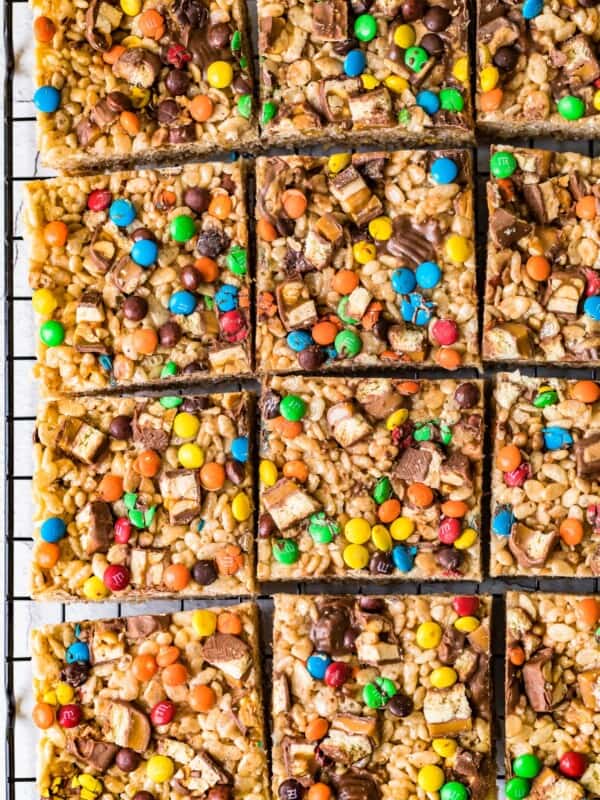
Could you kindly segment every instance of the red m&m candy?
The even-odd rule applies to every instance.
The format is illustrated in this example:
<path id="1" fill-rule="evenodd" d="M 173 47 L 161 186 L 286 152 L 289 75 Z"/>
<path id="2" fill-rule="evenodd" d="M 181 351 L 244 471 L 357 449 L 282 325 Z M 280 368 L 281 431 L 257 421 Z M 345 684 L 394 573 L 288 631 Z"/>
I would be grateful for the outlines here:
<path id="1" fill-rule="evenodd" d="M 110 206 L 112 199 L 112 193 L 108 190 L 102 190 L 98 189 L 93 191 L 89 194 L 87 204 L 89 209 L 96 212 L 105 210 Z"/>
<path id="2" fill-rule="evenodd" d="M 175 707 L 174 703 L 168 700 L 164 700 L 157 703 L 152 709 L 150 715 L 152 723 L 158 726 L 169 724 L 174 719 L 175 713 Z"/>

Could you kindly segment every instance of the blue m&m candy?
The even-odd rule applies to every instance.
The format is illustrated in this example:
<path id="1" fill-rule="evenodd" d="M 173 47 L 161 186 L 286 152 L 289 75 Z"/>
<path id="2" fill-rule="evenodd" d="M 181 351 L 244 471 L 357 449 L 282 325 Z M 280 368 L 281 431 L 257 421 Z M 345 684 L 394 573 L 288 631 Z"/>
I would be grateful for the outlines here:
<path id="1" fill-rule="evenodd" d="M 305 331 L 299 330 L 297 331 L 293 331 L 288 334 L 286 340 L 289 347 L 295 352 L 301 352 L 313 344 L 313 340 L 310 334 Z"/>
<path id="2" fill-rule="evenodd" d="M 563 428 L 556 426 L 550 426 L 542 429 L 544 439 L 544 443 L 547 450 L 558 450 L 573 444 L 573 438 L 569 431 Z"/>
<path id="3" fill-rule="evenodd" d="M 442 274 L 440 267 L 434 262 L 429 261 L 420 263 L 416 271 L 416 281 L 419 287 L 425 289 L 432 289 L 440 282 Z"/>
<path id="4" fill-rule="evenodd" d="M 509 507 L 506 506 L 499 509 L 494 516 L 492 522 L 492 531 L 496 534 L 503 537 L 507 537 L 510 535 L 512 528 L 516 521 L 516 519 Z"/>
<path id="5" fill-rule="evenodd" d="M 231 449 L 231 453 L 234 459 L 241 462 L 247 462 L 249 455 L 249 446 L 247 437 L 237 437 L 232 442 Z"/>
<path id="6" fill-rule="evenodd" d="M 366 59 L 364 53 L 358 49 L 353 49 L 346 56 L 343 64 L 345 73 L 351 77 L 356 77 L 362 74 L 366 65 Z"/>
<path id="7" fill-rule="evenodd" d="M 40 530 L 40 535 L 43 540 L 47 542 L 55 543 L 61 540 L 66 535 L 66 526 L 63 520 L 57 517 L 51 517 L 44 521 Z"/>
<path id="8" fill-rule="evenodd" d="M 440 108 L 440 104 L 439 97 L 434 92 L 427 90 L 422 90 L 416 95 L 416 104 L 423 109 L 427 114 L 432 115 L 438 112 Z"/>
<path id="9" fill-rule="evenodd" d="M 90 655 L 88 645 L 83 642 L 75 642 L 69 646 L 66 652 L 66 659 L 67 663 L 86 662 L 90 660 Z"/>
<path id="10" fill-rule="evenodd" d="M 315 653 L 308 658 L 306 664 L 307 670 L 313 679 L 323 680 L 328 666 L 332 663 L 332 659 L 325 653 Z"/>
<path id="11" fill-rule="evenodd" d="M 544 4 L 543 0 L 525 0 L 522 7 L 522 15 L 524 19 L 529 20 L 533 19 L 541 14 L 543 10 Z"/>
<path id="12" fill-rule="evenodd" d="M 404 545 L 395 545 L 392 550 L 392 559 L 395 567 L 403 573 L 409 572 L 413 568 L 414 560 L 417 550 L 415 546 L 408 547 Z"/>
<path id="13" fill-rule="evenodd" d="M 408 294 L 414 290 L 417 282 L 414 272 L 408 268 L 403 267 L 393 271 L 391 278 L 392 288 L 399 294 Z"/>
<path id="14" fill-rule="evenodd" d="M 218 308 L 221 312 L 225 312 L 233 310 L 238 307 L 238 295 L 239 291 L 236 286 L 228 284 L 223 284 L 219 289 L 215 295 L 215 302 Z"/>
<path id="15" fill-rule="evenodd" d="M 198 301 L 196 295 L 186 290 L 182 290 L 174 293 L 169 300 L 169 310 L 174 314 L 178 314 L 186 316 L 194 312 Z"/>
<path id="16" fill-rule="evenodd" d="M 135 242 L 132 247 L 130 253 L 131 259 L 137 264 L 144 267 L 148 267 L 156 262 L 158 255 L 158 246 L 153 240 L 147 239 L 142 239 Z"/>
<path id="17" fill-rule="evenodd" d="M 116 199 L 110 204 L 109 215 L 110 219 L 117 227 L 125 227 L 131 224 L 136 217 L 136 213 L 135 208 L 130 201 L 123 199 Z"/>
<path id="18" fill-rule="evenodd" d="M 60 92 L 54 87 L 46 85 L 38 88 L 34 94 L 33 101 L 36 108 L 40 111 L 46 113 L 53 113 L 59 108 L 61 97 Z"/>
<path id="19" fill-rule="evenodd" d="M 423 326 L 427 324 L 431 318 L 434 306 L 433 303 L 424 300 L 423 296 L 419 293 L 411 293 L 407 298 L 402 301 L 401 306 L 401 313 L 404 321 L 413 323 L 419 326 Z"/>
<path id="20" fill-rule="evenodd" d="M 432 177 L 435 182 L 439 184 L 448 184 L 453 182 L 456 178 L 458 174 L 458 167 L 455 161 L 446 157 L 441 157 L 434 160 L 431 166 L 430 171 Z"/>
<path id="21" fill-rule="evenodd" d="M 584 303 L 583 309 L 585 314 L 586 314 L 594 320 L 600 320 L 600 295 L 594 295 L 587 298 Z"/>

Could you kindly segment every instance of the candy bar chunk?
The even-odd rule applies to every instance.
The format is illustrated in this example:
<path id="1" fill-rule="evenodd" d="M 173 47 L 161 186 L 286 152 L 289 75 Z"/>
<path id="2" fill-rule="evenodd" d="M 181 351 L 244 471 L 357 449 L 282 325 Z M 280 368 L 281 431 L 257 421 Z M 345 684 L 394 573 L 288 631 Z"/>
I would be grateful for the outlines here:
<path id="1" fill-rule="evenodd" d="M 431 736 L 445 736 L 454 735 L 463 731 L 472 730 L 472 713 L 466 693 L 465 686 L 461 684 L 457 684 L 447 689 L 434 689 L 427 691 L 424 701 L 423 711 L 429 732 Z"/>
<path id="2" fill-rule="evenodd" d="M 344 448 L 350 447 L 363 439 L 371 433 L 372 429 L 365 417 L 356 411 L 353 404 L 348 402 L 343 402 L 330 407 L 327 414 L 327 422 L 337 442 Z"/>
<path id="3" fill-rule="evenodd" d="M 594 668 L 579 673 L 577 677 L 579 691 L 583 702 L 585 706 L 593 711 L 600 711 L 600 668 Z"/>
<path id="4" fill-rule="evenodd" d="M 93 465 L 98 461 L 105 451 L 108 441 L 107 437 L 101 431 L 86 423 L 74 418 L 66 418 L 57 434 L 57 447 L 65 453 L 88 465 Z"/>
<path id="5" fill-rule="evenodd" d="M 556 772 L 548 767 L 544 767 L 542 771 L 532 782 L 530 794 L 527 796 L 536 800 L 583 800 L 585 793 L 584 788 L 574 781 L 560 775 Z"/>
<path id="6" fill-rule="evenodd" d="M 575 444 L 575 454 L 577 475 L 583 478 L 596 479 L 600 479 L 600 433 L 595 433 L 590 435 L 586 435 Z"/>
<path id="7" fill-rule="evenodd" d="M 161 476 L 159 482 L 161 493 L 164 497 L 165 505 L 168 509 L 170 522 L 175 525 L 189 523 L 200 514 L 202 496 L 200 479 L 196 470 L 184 469 L 165 471 Z"/>
<path id="8" fill-rule="evenodd" d="M 382 210 L 382 204 L 378 197 L 372 193 L 361 175 L 354 166 L 350 166 L 329 180 L 329 185 L 333 196 L 339 202 L 342 209 L 357 225 L 364 225 L 379 215 Z"/>
<path id="9" fill-rule="evenodd" d="M 553 272 L 548 283 L 548 294 L 546 300 L 546 309 L 558 316 L 576 318 L 581 297 L 585 288 L 585 280 L 582 274 L 574 270 Z"/>
<path id="10" fill-rule="evenodd" d="M 279 530 L 284 531 L 318 511 L 319 505 L 292 480 L 283 479 L 267 492 L 263 496 L 265 506 Z"/>
<path id="11" fill-rule="evenodd" d="M 103 601 L 112 595 L 122 601 L 148 598 L 251 593 L 254 583 L 252 475 L 248 465 L 248 439 L 253 402 L 247 392 L 182 396 L 175 395 L 67 397 L 41 404 L 36 422 L 34 452 L 35 547 L 31 574 L 33 595 L 41 599 Z M 54 560 L 44 557 L 49 550 Z"/>
<path id="12" fill-rule="evenodd" d="M 312 35 L 315 41 L 326 42 L 332 42 L 343 41 L 348 38 L 348 11 L 346 2 L 343 0 L 322 0 L 312 7 Z"/>
<path id="13" fill-rule="evenodd" d="M 206 640 L 201 653 L 207 662 L 221 670 L 227 675 L 237 680 L 241 679 L 247 670 L 251 662 L 251 653 L 247 645 L 238 637 L 227 634 L 218 633 Z"/>
<path id="14" fill-rule="evenodd" d="M 558 531 L 546 532 L 530 528 L 520 523 L 512 527 L 509 539 L 509 547 L 521 567 L 529 569 L 544 567 L 559 539 Z"/>
<path id="15" fill-rule="evenodd" d="M 54 624 L 32 631 L 34 721 L 41 733 L 37 792 L 41 797 L 95 799 L 119 794 L 140 800 L 144 795 L 239 800 L 271 800 L 265 749 L 264 711 L 259 660 L 259 619 L 257 606 L 249 602 L 232 606 L 204 608 L 170 614 Z M 154 658 L 173 650 L 178 660 L 156 671 Z M 216 657 L 214 638 L 225 636 L 226 645 L 216 645 L 221 657 Z M 211 633 L 224 627 L 237 631 L 229 634 Z M 243 665 L 232 665 L 243 657 Z"/>

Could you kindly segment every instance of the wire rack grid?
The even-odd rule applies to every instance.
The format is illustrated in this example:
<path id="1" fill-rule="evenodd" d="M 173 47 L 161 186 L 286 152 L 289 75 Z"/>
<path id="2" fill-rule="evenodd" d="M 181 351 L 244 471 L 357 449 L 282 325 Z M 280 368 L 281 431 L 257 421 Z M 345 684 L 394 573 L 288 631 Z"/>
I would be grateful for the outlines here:
<path id="1" fill-rule="evenodd" d="M 34 603 L 28 595 L 28 566 L 32 551 L 31 444 L 38 394 L 31 375 L 35 349 L 30 290 L 27 283 L 27 259 L 22 234 L 22 187 L 26 181 L 52 175 L 39 165 L 35 142 L 35 113 L 31 102 L 32 82 L 31 11 L 26 0 L 7 0 L 4 6 L 4 55 L 5 63 L 3 132 L 4 136 L 4 273 L 3 332 L 4 346 L 4 536 L 4 659 L 5 705 L 4 787 L 6 800 L 33 800 L 37 797 L 35 775 L 37 733 L 29 719 L 32 705 L 29 630 L 41 624 L 81 619 L 132 615 L 143 609 L 145 613 L 169 612 L 223 601 L 154 601 L 142 605 L 117 603 L 85 604 Z M 422 584 L 392 582 L 371 587 L 348 581 L 333 585 L 309 583 L 262 585 L 258 601 L 261 608 L 262 635 L 267 701 L 272 632 L 272 593 L 282 591 L 302 593 L 414 593 L 455 592 L 488 593 L 494 596 L 494 676 L 496 707 L 495 727 L 500 787 L 503 779 L 503 654 L 504 648 L 502 595 L 509 587 L 556 592 L 598 592 L 599 580 L 486 580 L 479 584 L 473 582 Z M 473 150 L 476 177 L 475 198 L 478 238 L 478 282 L 480 298 L 483 292 L 485 253 L 485 184 L 488 174 L 488 148 L 484 146 Z M 484 468 L 483 530 L 489 527 L 489 484 L 491 444 L 489 410 L 490 384 L 486 388 L 486 440 Z M 590 156 L 600 154 L 600 142 L 557 143 L 552 140 L 525 140 L 518 144 L 576 151 Z M 595 370 L 526 370 L 527 374 L 555 374 L 597 377 Z M 259 392 L 261 387 L 255 380 L 229 385 Z M 483 377 L 492 378 L 496 368 L 485 368 Z M 462 377 L 474 377 L 474 370 L 462 370 Z M 193 386 L 186 393 L 202 392 L 202 386 Z"/>

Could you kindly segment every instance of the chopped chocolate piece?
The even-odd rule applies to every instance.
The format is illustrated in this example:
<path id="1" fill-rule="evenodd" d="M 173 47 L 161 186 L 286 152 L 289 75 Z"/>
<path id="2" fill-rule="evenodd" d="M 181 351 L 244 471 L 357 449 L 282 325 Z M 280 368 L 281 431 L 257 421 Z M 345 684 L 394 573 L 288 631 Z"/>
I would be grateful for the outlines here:
<path id="1" fill-rule="evenodd" d="M 282 739 L 281 746 L 286 773 L 290 777 L 295 777 L 310 776 L 316 774 L 318 767 L 315 751 L 315 743 L 299 737 L 296 738 L 287 736 Z"/>
<path id="2" fill-rule="evenodd" d="M 102 703 L 103 708 L 109 728 L 108 734 L 112 737 L 113 742 L 120 747 L 128 747 L 139 753 L 144 753 L 150 742 L 152 730 L 148 717 L 131 703 L 121 700 L 109 700 Z"/>
<path id="3" fill-rule="evenodd" d="M 316 306 L 314 302 L 310 297 L 308 289 L 302 280 L 288 280 L 278 285 L 276 290 L 277 304 L 281 320 L 287 331 L 309 327 L 317 321 L 318 317 Z"/>
<path id="4" fill-rule="evenodd" d="M 66 454 L 85 464 L 92 465 L 96 464 L 105 453 L 108 443 L 108 438 L 103 432 L 83 421 L 73 417 L 66 417 L 56 435 L 56 446 Z"/>
<path id="5" fill-rule="evenodd" d="M 78 761 L 90 766 L 93 768 L 102 772 L 106 772 L 112 765 L 119 749 L 117 746 L 109 742 L 97 741 L 91 738 L 76 737 L 67 741 L 67 751 L 71 753 Z"/>
<path id="6" fill-rule="evenodd" d="M 340 776 L 336 776 L 335 781 L 337 792 L 337 800 L 380 800 L 380 793 L 379 788 L 373 776 L 365 773 L 360 773 L 349 771 Z"/>
<path id="7" fill-rule="evenodd" d="M 509 538 L 509 547 L 520 566 L 525 568 L 542 567 L 546 563 L 559 539 L 559 532 L 555 529 L 549 531 L 537 530 L 529 528 L 521 523 L 512 526 Z"/>
<path id="8" fill-rule="evenodd" d="M 552 667 L 554 652 L 552 648 L 547 647 L 539 651 L 524 664 L 522 670 L 525 691 L 530 707 L 537 712 L 546 712 L 550 711 L 563 700 L 566 694 L 566 687 L 562 682 L 554 683 Z"/>
<path id="9" fill-rule="evenodd" d="M 550 275 L 545 300 L 545 304 L 547 311 L 563 317 L 576 318 L 580 301 L 585 288 L 585 280 L 582 274 L 577 270 L 555 271 Z"/>
<path id="10" fill-rule="evenodd" d="M 174 525 L 180 525 L 189 523 L 200 514 L 202 498 L 201 485 L 199 474 L 197 470 L 187 469 L 179 469 L 162 472 L 159 481 L 160 489 L 165 505 L 168 509 L 170 522 Z"/>
<path id="11" fill-rule="evenodd" d="M 441 642 L 437 650 L 438 657 L 443 664 L 449 665 L 453 665 L 463 650 L 465 645 L 466 636 L 452 625 L 444 629 Z"/>
<path id="12" fill-rule="evenodd" d="M 394 388 L 393 384 L 388 381 L 380 379 L 365 379 L 360 382 L 357 388 L 356 397 L 357 401 L 362 405 L 366 413 L 378 420 L 385 419 L 402 406 L 402 397 Z"/>
<path id="13" fill-rule="evenodd" d="M 531 786 L 531 790 L 528 796 L 529 800 L 583 800 L 586 794 L 584 788 L 578 783 L 560 775 L 548 767 L 544 767 L 540 773 L 533 780 Z"/>
<path id="14" fill-rule="evenodd" d="M 467 456 L 462 453 L 453 453 L 441 463 L 440 476 L 442 482 L 454 486 L 459 487 L 471 485 L 471 465 Z"/>
<path id="15" fill-rule="evenodd" d="M 386 87 L 379 88 L 365 93 L 349 97 L 348 103 L 355 129 L 370 128 L 386 128 L 393 124 L 393 112 L 391 95 Z"/>
<path id="16" fill-rule="evenodd" d="M 359 413 L 355 409 L 351 402 L 342 402 L 330 407 L 327 413 L 327 422 L 331 430 L 334 437 L 342 447 L 348 448 L 360 441 L 371 434 L 372 428 L 364 417 Z"/>
<path id="17" fill-rule="evenodd" d="M 89 556 L 98 552 L 106 553 L 113 541 L 113 517 L 109 504 L 99 499 L 88 503 L 79 511 L 76 517 L 77 525 L 81 532 L 81 536 L 85 551 Z"/>
<path id="18" fill-rule="evenodd" d="M 264 505 L 280 531 L 287 530 L 319 510 L 320 504 L 298 486 L 294 481 L 285 478 L 280 480 L 271 488 L 263 494 Z"/>
<path id="19" fill-rule="evenodd" d="M 435 261 L 436 255 L 435 246 L 441 241 L 441 233 L 437 222 L 434 218 L 423 224 L 417 224 L 408 215 L 397 215 L 393 221 L 393 234 L 386 244 L 386 248 L 388 253 L 415 267 L 426 261 Z"/>
<path id="20" fill-rule="evenodd" d="M 348 33 L 348 16 L 346 0 L 321 0 L 312 6 L 312 36 L 315 41 L 337 41 L 346 40 Z"/>
<path id="21" fill-rule="evenodd" d="M 76 313 L 76 323 L 84 322 L 92 324 L 103 322 L 106 317 L 101 293 L 96 291 L 91 290 L 83 293 L 78 303 Z"/>
<path id="22" fill-rule="evenodd" d="M 407 483 L 422 482 L 426 480 L 433 455 L 431 451 L 409 447 L 403 451 L 396 465 L 394 476 L 396 479 L 406 481 Z"/>
<path id="23" fill-rule="evenodd" d="M 347 650 L 345 643 L 345 634 L 352 624 L 350 604 L 342 599 L 325 599 L 318 604 L 319 617 L 310 630 L 310 638 L 317 651 L 327 653 L 333 656 L 344 654 Z"/>
<path id="24" fill-rule="evenodd" d="M 354 166 L 350 166 L 330 179 L 329 184 L 331 192 L 338 201 L 343 209 L 358 226 L 363 226 L 376 217 L 382 212 L 382 206 L 380 200 L 371 191 L 360 174 Z"/>
<path id="25" fill-rule="evenodd" d="M 126 618 L 126 632 L 127 638 L 132 640 L 145 639 L 158 630 L 163 629 L 165 617 L 157 615 L 140 615 Z"/>
<path id="26" fill-rule="evenodd" d="M 596 47 L 589 37 L 583 34 L 578 34 L 562 43 L 560 51 L 564 58 L 563 71 L 571 88 L 577 90 L 592 83 L 600 77 L 600 64 L 596 56 Z"/>
<path id="27" fill-rule="evenodd" d="M 145 448 L 156 450 L 160 452 L 166 450 L 170 442 L 170 434 L 172 418 L 169 420 L 155 416 L 149 412 L 136 409 L 136 413 L 134 417 L 132 426 L 133 434 L 133 441 L 140 444 Z"/>
<path id="28" fill-rule="evenodd" d="M 517 243 L 531 231 L 531 225 L 524 221 L 519 219 L 513 214 L 503 209 L 496 209 L 490 218 L 490 233 L 495 242 L 501 247 L 508 248 Z"/>
<path id="29" fill-rule="evenodd" d="M 243 640 L 236 636 L 228 634 L 217 633 L 210 636 L 202 645 L 202 656 L 207 662 L 223 671 L 229 677 L 239 680 L 243 677 L 251 663 L 251 654 L 250 650 Z"/>

